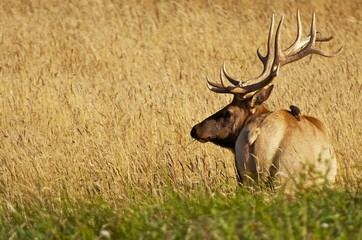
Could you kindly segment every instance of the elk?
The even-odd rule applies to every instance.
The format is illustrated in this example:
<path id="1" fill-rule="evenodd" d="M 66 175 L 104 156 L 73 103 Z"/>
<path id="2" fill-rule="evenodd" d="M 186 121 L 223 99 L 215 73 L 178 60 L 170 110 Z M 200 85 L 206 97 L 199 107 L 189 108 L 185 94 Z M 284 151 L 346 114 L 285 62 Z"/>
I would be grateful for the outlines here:
<path id="1" fill-rule="evenodd" d="M 191 137 L 201 142 L 210 142 L 231 150 L 234 154 L 238 182 L 242 184 L 246 182 L 261 183 L 284 183 L 289 182 L 293 185 L 303 177 L 306 167 L 311 166 L 317 172 L 329 183 L 334 183 L 337 170 L 337 163 L 334 150 L 328 138 L 326 128 L 322 122 L 314 117 L 302 115 L 297 107 L 291 105 L 291 111 L 281 109 L 274 111 L 268 110 L 264 103 L 270 95 L 274 87 L 271 83 L 278 74 L 281 67 L 313 54 L 325 57 L 333 57 L 340 54 L 342 47 L 334 53 L 329 53 L 316 48 L 316 41 L 321 43 L 330 41 L 333 37 L 324 38 L 317 36 L 315 20 L 315 16 L 313 12 L 310 33 L 307 37 L 302 37 L 302 27 L 298 10 L 297 15 L 297 33 L 296 40 L 287 48 L 283 50 L 280 45 L 281 28 L 284 16 L 280 20 L 274 36 L 274 14 L 272 18 L 268 35 L 267 52 L 264 57 L 257 48 L 257 55 L 263 66 L 263 71 L 258 77 L 242 82 L 231 77 L 223 63 L 220 72 L 220 83 L 210 81 L 206 76 L 207 87 L 212 91 L 218 93 L 233 94 L 233 99 L 231 103 L 193 127 L 191 131 Z"/>

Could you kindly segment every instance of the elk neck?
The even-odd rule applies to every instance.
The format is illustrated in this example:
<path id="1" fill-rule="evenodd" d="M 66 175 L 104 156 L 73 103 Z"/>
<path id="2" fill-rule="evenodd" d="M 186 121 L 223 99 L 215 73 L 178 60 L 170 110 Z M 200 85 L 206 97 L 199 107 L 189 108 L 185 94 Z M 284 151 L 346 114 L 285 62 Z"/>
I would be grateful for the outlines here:
<path id="1" fill-rule="evenodd" d="M 227 140 L 219 141 L 220 140 L 211 141 L 211 142 L 224 148 L 231 150 L 234 154 L 235 150 L 235 144 L 237 140 L 242 129 L 252 122 L 257 120 L 255 119 L 261 120 L 261 121 L 270 114 L 273 113 L 263 104 L 250 111 L 250 115 L 246 118 L 242 126 L 239 131 Z"/>
<path id="2" fill-rule="evenodd" d="M 251 115 L 246 119 L 242 128 L 243 128 L 249 124 L 250 123 L 254 121 L 258 118 L 262 117 L 263 119 L 268 116 L 268 115 L 272 113 L 265 105 L 266 104 L 261 104 L 261 105 L 254 109 L 252 111 Z"/>

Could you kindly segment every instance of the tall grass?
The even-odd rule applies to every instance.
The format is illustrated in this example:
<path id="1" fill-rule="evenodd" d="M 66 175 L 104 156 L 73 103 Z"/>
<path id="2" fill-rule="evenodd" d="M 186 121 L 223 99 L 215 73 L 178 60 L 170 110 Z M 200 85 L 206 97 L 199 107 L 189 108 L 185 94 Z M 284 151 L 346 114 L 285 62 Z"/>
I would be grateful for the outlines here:
<path id="1" fill-rule="evenodd" d="M 282 69 L 269 103 L 270 109 L 285 108 L 292 104 L 297 105 L 303 113 L 318 117 L 328 126 L 330 136 L 337 152 L 339 167 L 337 189 L 346 189 L 353 192 L 360 187 L 362 121 L 360 107 L 362 101 L 361 54 L 361 2 L 349 1 L 342 5 L 329 1 L 315 1 L 311 3 L 288 2 L 208 1 L 181 2 L 167 1 L 86 1 L 69 2 L 36 0 L 22 1 L 0 1 L 0 95 L 0 209 L 4 232 L 19 219 L 17 226 L 33 226 L 45 214 L 44 228 L 48 229 L 48 223 L 64 220 L 66 225 L 81 212 L 94 211 L 102 216 L 102 206 L 97 199 L 105 203 L 105 213 L 115 211 L 114 217 L 125 213 L 118 210 L 131 208 L 148 199 L 167 203 L 169 191 L 186 196 L 201 192 L 207 196 L 218 194 L 229 196 L 236 192 L 233 154 L 212 145 L 193 142 L 189 136 L 191 126 L 228 103 L 230 97 L 211 93 L 205 87 L 204 76 L 215 77 L 222 62 L 227 60 L 231 72 L 240 79 L 254 76 L 262 69 L 255 55 L 256 48 L 265 46 L 269 20 L 273 12 L 278 17 L 286 15 L 282 41 L 284 46 L 294 40 L 296 8 L 300 8 L 304 27 L 308 29 L 312 11 L 317 12 L 317 28 L 324 35 L 335 35 L 333 42 L 321 47 L 335 50 L 341 45 L 345 46 L 342 55 L 332 59 L 311 57 Z M 94 224 L 100 224 L 97 219 L 91 218 Z"/>

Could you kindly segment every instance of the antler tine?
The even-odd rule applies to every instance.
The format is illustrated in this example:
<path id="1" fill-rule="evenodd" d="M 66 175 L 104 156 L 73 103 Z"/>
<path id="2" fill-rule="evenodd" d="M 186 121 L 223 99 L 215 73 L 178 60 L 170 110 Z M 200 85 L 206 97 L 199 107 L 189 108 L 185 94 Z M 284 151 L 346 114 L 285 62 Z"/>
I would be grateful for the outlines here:
<path id="1" fill-rule="evenodd" d="M 310 35 L 304 38 L 302 38 L 302 26 L 300 18 L 300 13 L 298 8 L 297 13 L 297 33 L 296 40 L 292 43 L 293 44 L 282 52 L 286 55 L 291 55 L 295 53 L 295 51 L 296 51 L 302 48 L 307 44 L 308 44 L 311 38 L 311 36 Z M 333 39 L 333 36 L 327 37 L 320 37 L 316 36 L 315 41 L 316 42 L 327 42 Z M 315 14 L 312 15 L 315 17 Z"/>
<path id="2" fill-rule="evenodd" d="M 237 80 L 231 77 L 226 70 L 225 63 L 226 62 L 224 62 L 221 69 L 224 75 L 228 80 L 229 81 L 235 86 L 239 86 L 240 85 L 240 81 Z"/>
<path id="3" fill-rule="evenodd" d="M 217 93 L 230 93 L 230 92 L 223 88 L 224 87 L 220 84 L 209 81 L 208 77 L 206 77 L 206 80 L 207 86 L 209 89 L 210 90 Z"/>
<path id="4" fill-rule="evenodd" d="M 288 55 L 292 53 L 292 52 L 308 43 L 309 39 L 309 37 L 306 38 L 301 41 L 302 33 L 302 27 L 299 10 L 298 8 L 297 13 L 297 34 L 296 39 L 292 44 L 291 46 L 284 50 L 284 54 Z"/>
<path id="5" fill-rule="evenodd" d="M 278 65 L 283 61 L 283 57 L 284 55 L 282 49 L 280 47 L 280 42 L 279 44 L 280 38 L 281 28 L 284 18 L 284 16 L 283 15 L 279 23 L 276 31 L 275 42 L 275 47 L 274 52 L 275 50 L 274 66 L 277 65 Z"/>
<path id="6" fill-rule="evenodd" d="M 207 76 L 206 75 L 206 80 L 208 88 L 213 91 L 218 92 L 226 92 L 228 88 L 225 84 L 223 80 L 222 73 L 223 75 L 224 69 L 225 62 L 220 70 L 220 83 L 216 83 L 209 80 Z"/>
<path id="7" fill-rule="evenodd" d="M 271 23 L 269 29 L 268 37 L 267 52 L 265 56 L 263 56 L 260 52 L 260 48 L 257 49 L 257 54 L 259 59 L 260 59 L 263 64 L 263 70 L 261 74 L 257 77 L 240 83 L 238 87 L 244 87 L 247 85 L 254 84 L 252 83 L 258 82 L 264 78 L 269 74 L 268 70 L 271 68 L 273 59 L 275 54 L 274 53 L 274 47 L 273 49 L 274 41 L 273 35 L 274 29 L 274 14 L 273 14 L 271 19 Z"/>
<path id="8" fill-rule="evenodd" d="M 224 75 L 229 81 L 231 80 L 239 83 L 239 85 L 236 85 L 233 83 L 235 87 L 229 86 L 225 86 L 223 82 L 223 77 L 220 71 L 220 78 L 223 85 L 224 89 L 228 89 L 232 93 L 245 94 L 253 92 L 267 85 L 275 78 L 279 71 L 280 64 L 275 62 L 277 59 L 276 47 L 277 38 L 274 43 L 273 39 L 274 19 L 274 15 L 273 15 L 269 31 L 268 38 L 268 43 L 267 52 L 266 56 L 262 56 L 258 50 L 258 55 L 264 66 L 263 72 L 256 78 L 247 81 L 242 83 L 230 77 L 225 68 L 225 63 L 222 68 Z M 279 23 L 277 32 L 280 36 L 280 28 L 284 18 L 283 16 Z M 247 86 L 246 83 L 250 83 Z M 273 48 L 273 44 L 275 45 Z"/>
<path id="9" fill-rule="evenodd" d="M 342 52 L 343 48 L 343 46 L 342 46 L 334 53 L 330 53 L 317 49 L 312 49 L 312 53 L 314 54 L 321 55 L 321 56 L 331 58 L 337 56 Z"/>
<path id="10" fill-rule="evenodd" d="M 279 43 L 280 35 L 280 31 L 284 18 L 284 16 L 282 16 L 277 28 L 274 44 L 273 54 L 269 54 L 269 50 L 267 55 L 268 57 L 266 64 L 266 66 L 264 66 L 264 72 L 256 79 L 258 79 L 262 76 L 265 78 L 260 81 L 258 81 L 250 85 L 244 86 L 240 86 L 246 91 L 244 92 L 249 93 L 255 91 L 264 87 L 270 83 L 277 75 L 279 71 L 281 65 L 279 62 L 279 60 L 282 55 L 282 50 L 280 50 Z M 273 15 L 271 27 L 270 28 L 269 37 L 271 37 L 270 33 L 273 29 L 274 21 L 274 17 Z M 273 43 L 270 39 L 270 41 L 268 41 L 269 46 L 268 49 L 273 49 L 272 48 Z M 264 76 L 267 71 L 266 72 L 267 68 L 269 70 L 270 68 L 270 71 L 266 77 Z"/>
<path id="11" fill-rule="evenodd" d="M 220 81 L 222 86 L 224 90 L 228 91 L 229 93 L 236 94 L 242 93 L 242 94 L 246 93 L 244 89 L 239 87 L 240 82 L 236 80 L 235 80 L 228 75 L 225 68 L 225 64 L 224 62 L 220 70 Z M 224 79 L 223 76 L 224 76 L 235 86 L 229 86 L 224 83 Z"/>
<path id="12" fill-rule="evenodd" d="M 312 19 L 311 36 L 310 44 L 308 44 L 307 47 L 310 45 L 311 50 L 310 52 L 311 54 L 315 54 L 330 58 L 336 56 L 340 54 L 343 48 L 343 46 L 341 46 L 339 50 L 337 52 L 333 53 L 328 53 L 324 51 L 317 49 L 312 48 L 313 44 L 314 46 L 316 41 L 317 41 L 316 30 L 315 16 L 315 12 L 314 11 Z M 333 36 L 332 36 L 328 38 L 324 38 L 321 40 L 318 41 L 325 41 L 325 42 L 330 40 L 333 39 Z M 312 34 L 313 31 L 314 37 Z M 312 41 L 313 39 L 313 43 Z"/>
<path id="13" fill-rule="evenodd" d="M 269 56 L 270 56 L 271 50 L 273 46 L 273 40 L 272 35 L 274 27 L 274 14 L 272 15 L 271 24 L 269 30 L 268 36 L 267 53 L 264 57 L 260 52 L 260 48 L 257 49 L 257 54 L 259 58 L 262 62 L 264 66 L 263 66 L 265 71 L 266 69 L 266 63 Z"/>
<path id="14" fill-rule="evenodd" d="M 206 81 L 208 85 L 214 87 L 219 88 L 223 88 L 223 86 L 221 84 L 210 81 L 206 75 L 205 79 L 206 77 Z"/>
<path id="15" fill-rule="evenodd" d="M 263 64 L 263 70 L 261 74 L 257 77 L 253 79 L 250 79 L 244 82 L 238 81 L 238 86 L 240 87 L 260 81 L 260 79 L 265 78 L 268 73 L 268 69 L 270 68 L 272 64 L 271 63 L 272 59 L 274 56 L 273 45 L 274 41 L 273 43 L 274 19 L 274 14 L 273 14 L 271 19 L 271 23 L 269 29 L 268 35 L 267 52 L 265 56 L 263 56 L 260 52 L 260 48 L 257 49 L 257 55 L 259 59 Z M 225 76 L 229 79 L 230 75 L 225 72 Z M 236 79 L 231 79 L 233 80 L 235 80 Z M 234 83 L 233 84 L 236 86 Z"/>
<path id="16" fill-rule="evenodd" d="M 233 94 L 244 93 L 244 90 L 236 86 L 239 85 L 239 81 L 232 79 L 227 73 L 225 67 L 225 63 L 224 63 L 221 68 L 220 71 L 220 83 L 216 83 L 211 81 L 206 77 L 207 87 L 212 91 L 219 93 L 228 93 Z M 223 77 L 223 75 L 226 76 L 229 81 L 233 81 L 235 82 L 234 86 L 229 86 L 225 84 Z M 230 77 L 231 79 L 231 80 L 229 79 Z"/>
<path id="17" fill-rule="evenodd" d="M 307 46 L 308 47 L 313 47 L 311 46 L 315 45 L 316 39 L 316 25 L 315 16 L 315 12 L 313 12 L 312 18 L 311 29 L 310 36 L 310 40 Z"/>
<path id="18" fill-rule="evenodd" d="M 297 39 L 292 45 L 292 46 L 282 52 L 280 64 L 282 66 L 289 63 L 299 60 L 310 54 L 315 54 L 320 55 L 326 57 L 332 57 L 336 56 L 342 52 L 343 46 L 338 51 L 334 53 L 330 53 L 317 49 L 313 48 L 316 42 L 325 42 L 330 41 L 334 37 L 322 38 L 317 38 L 316 26 L 315 13 L 313 13 L 310 34 L 308 37 L 302 39 L 297 37 Z M 298 29 L 301 29 L 300 18 L 298 21 Z M 299 10 L 298 12 L 298 19 L 299 17 Z"/>

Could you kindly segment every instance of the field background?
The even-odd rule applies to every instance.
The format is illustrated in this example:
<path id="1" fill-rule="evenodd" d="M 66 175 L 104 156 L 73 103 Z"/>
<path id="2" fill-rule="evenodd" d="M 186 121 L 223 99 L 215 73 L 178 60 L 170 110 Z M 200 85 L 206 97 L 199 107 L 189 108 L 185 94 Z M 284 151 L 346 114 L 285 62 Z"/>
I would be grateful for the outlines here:
<path id="1" fill-rule="evenodd" d="M 262 70 L 255 52 L 259 46 L 264 53 L 270 19 L 274 13 L 277 21 L 283 14 L 285 18 L 281 42 L 285 48 L 294 40 L 296 29 L 296 10 L 300 9 L 305 35 L 309 29 L 312 12 L 316 11 L 317 29 L 324 36 L 334 35 L 333 42 L 317 46 L 335 52 L 342 44 L 344 49 L 340 56 L 330 59 L 314 56 L 282 68 L 275 82 L 276 87 L 267 105 L 272 109 L 287 108 L 292 104 L 297 105 L 303 113 L 317 117 L 328 126 L 329 134 L 336 149 L 339 166 L 337 186 L 341 188 L 357 188 L 361 186 L 362 154 L 362 116 L 361 112 L 362 94 L 362 2 L 357 0 L 340 3 L 333 1 L 186 1 L 83 1 L 51 1 L 39 0 L 19 1 L 1 0 L 0 6 L 0 211 L 6 213 L 18 208 L 29 208 L 36 204 L 55 207 L 66 200 L 88 202 L 101 198 L 118 208 L 127 207 L 146 198 L 164 199 L 164 188 L 170 188 L 185 195 L 202 190 L 211 195 L 216 192 L 227 195 L 235 191 L 234 161 L 231 153 L 211 144 L 203 144 L 193 141 L 189 135 L 192 126 L 230 102 L 232 96 L 218 95 L 207 90 L 204 79 L 206 75 L 215 79 L 223 60 L 227 62 L 229 72 L 237 78 L 243 79 L 255 76 Z"/>

